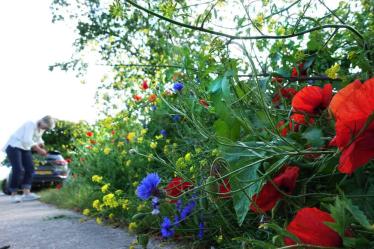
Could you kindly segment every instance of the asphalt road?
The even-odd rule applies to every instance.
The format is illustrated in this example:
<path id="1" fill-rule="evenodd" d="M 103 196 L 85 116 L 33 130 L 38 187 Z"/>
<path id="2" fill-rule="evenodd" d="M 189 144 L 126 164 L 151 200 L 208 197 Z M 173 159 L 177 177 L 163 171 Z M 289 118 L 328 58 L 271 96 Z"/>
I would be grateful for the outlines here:
<path id="1" fill-rule="evenodd" d="M 1 195 L 0 198 L 0 249 L 4 248 L 15 249 L 123 249 L 128 248 L 135 237 L 124 230 L 120 229 L 116 229 L 109 226 L 97 225 L 95 221 L 91 220 L 82 222 L 83 216 L 77 213 L 71 211 L 58 209 L 52 206 L 44 204 L 38 201 L 26 202 L 14 204 L 9 202 L 8 196 Z M 152 241 L 148 248 L 151 249 L 165 249 L 178 248 L 175 246 L 167 245 L 163 245 L 158 241 Z"/>

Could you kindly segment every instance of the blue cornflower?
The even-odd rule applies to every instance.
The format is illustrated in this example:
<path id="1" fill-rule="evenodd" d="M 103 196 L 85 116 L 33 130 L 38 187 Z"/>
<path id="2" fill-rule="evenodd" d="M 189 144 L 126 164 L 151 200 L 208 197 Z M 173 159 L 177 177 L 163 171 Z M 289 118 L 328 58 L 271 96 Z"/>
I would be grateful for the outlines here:
<path id="1" fill-rule="evenodd" d="M 174 91 L 182 91 L 183 87 L 184 89 L 184 84 L 180 82 L 175 82 L 177 83 L 174 83 L 173 87 Z"/>
<path id="2" fill-rule="evenodd" d="M 153 214 L 151 215 L 158 215 L 160 212 L 159 207 L 160 203 L 159 202 L 159 198 L 157 197 L 153 197 L 152 200 L 152 205 L 153 209 L 151 213 Z"/>
<path id="3" fill-rule="evenodd" d="M 161 182 L 161 178 L 159 177 L 157 173 L 150 173 L 144 178 L 143 179 L 140 184 L 137 188 L 136 193 L 139 198 L 143 200 L 147 200 L 149 197 L 153 196 L 157 196 L 159 193 L 159 191 L 157 187 L 160 182 Z"/>
<path id="4" fill-rule="evenodd" d="M 183 204 L 181 199 L 178 199 L 176 203 L 176 208 L 179 214 L 180 212 L 181 214 L 182 208 L 182 204 Z"/>
<path id="5" fill-rule="evenodd" d="M 204 233 L 204 224 L 205 223 L 201 222 L 200 221 L 199 226 L 198 239 L 201 240 L 203 239 Z"/>
<path id="6" fill-rule="evenodd" d="M 177 214 L 174 218 L 174 226 L 177 227 L 179 226 L 181 221 L 180 220 L 179 216 Z"/>
<path id="7" fill-rule="evenodd" d="M 170 219 L 166 217 L 165 216 L 161 225 L 161 233 L 164 238 L 172 237 L 173 236 L 175 232 L 172 228 L 173 228 L 173 225 Z"/>
<path id="8" fill-rule="evenodd" d="M 173 115 L 172 118 L 173 121 L 176 122 L 177 122 L 181 120 L 181 116 L 179 115 Z"/>
<path id="9" fill-rule="evenodd" d="M 192 211 L 196 205 L 196 202 L 194 200 L 190 200 L 192 201 L 189 201 L 187 205 L 185 206 L 181 212 L 181 216 L 180 214 L 181 220 L 185 220 L 187 217 L 188 216 L 192 213 Z"/>
<path id="10" fill-rule="evenodd" d="M 168 136 L 167 135 L 167 131 L 164 129 L 163 128 L 160 132 L 160 134 L 164 137 Z"/>
<path id="11" fill-rule="evenodd" d="M 155 111 L 157 109 L 156 105 L 152 105 L 151 108 L 152 111 Z"/>

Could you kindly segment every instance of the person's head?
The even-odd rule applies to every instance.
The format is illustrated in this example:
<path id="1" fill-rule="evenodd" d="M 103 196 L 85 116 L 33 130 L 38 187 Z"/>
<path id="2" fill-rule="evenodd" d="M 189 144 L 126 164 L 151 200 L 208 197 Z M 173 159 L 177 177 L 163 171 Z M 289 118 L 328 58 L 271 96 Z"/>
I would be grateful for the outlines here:
<path id="1" fill-rule="evenodd" d="M 55 126 L 55 119 L 54 119 L 50 116 L 48 115 L 44 117 L 38 121 L 38 127 L 41 129 L 46 130 L 50 130 L 54 128 Z"/>

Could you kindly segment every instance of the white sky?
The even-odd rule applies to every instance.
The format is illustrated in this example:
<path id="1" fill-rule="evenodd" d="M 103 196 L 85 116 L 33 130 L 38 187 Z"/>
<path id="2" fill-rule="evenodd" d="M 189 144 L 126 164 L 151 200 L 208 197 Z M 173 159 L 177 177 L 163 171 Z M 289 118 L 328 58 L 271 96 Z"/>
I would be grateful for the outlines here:
<path id="1" fill-rule="evenodd" d="M 48 114 L 59 119 L 75 121 L 81 120 L 94 121 L 96 117 L 96 111 L 94 107 L 94 96 L 96 87 L 103 73 L 102 70 L 92 69 L 88 72 L 86 79 L 87 84 L 81 84 L 79 79 L 75 77 L 74 73 L 68 73 L 57 70 L 50 72 L 47 67 L 55 62 L 67 60 L 73 52 L 72 43 L 74 39 L 74 32 L 63 23 L 52 24 L 49 6 L 50 0 L 0 0 L 0 115 L 1 119 L 0 126 L 0 149 L 14 130 L 27 120 L 36 120 Z M 0 159 L 4 156 L 1 152 Z"/>

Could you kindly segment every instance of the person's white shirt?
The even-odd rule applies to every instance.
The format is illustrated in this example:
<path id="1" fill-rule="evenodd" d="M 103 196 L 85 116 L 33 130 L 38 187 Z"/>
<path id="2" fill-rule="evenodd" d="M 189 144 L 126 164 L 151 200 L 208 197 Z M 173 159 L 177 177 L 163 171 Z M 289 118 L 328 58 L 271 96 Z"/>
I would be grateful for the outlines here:
<path id="1" fill-rule="evenodd" d="M 29 121 L 25 123 L 10 137 L 8 141 L 3 148 L 4 153 L 9 145 L 13 147 L 19 148 L 25 150 L 30 150 L 34 145 L 43 144 L 42 136 L 45 130 L 39 129 L 37 123 L 32 121 Z"/>

